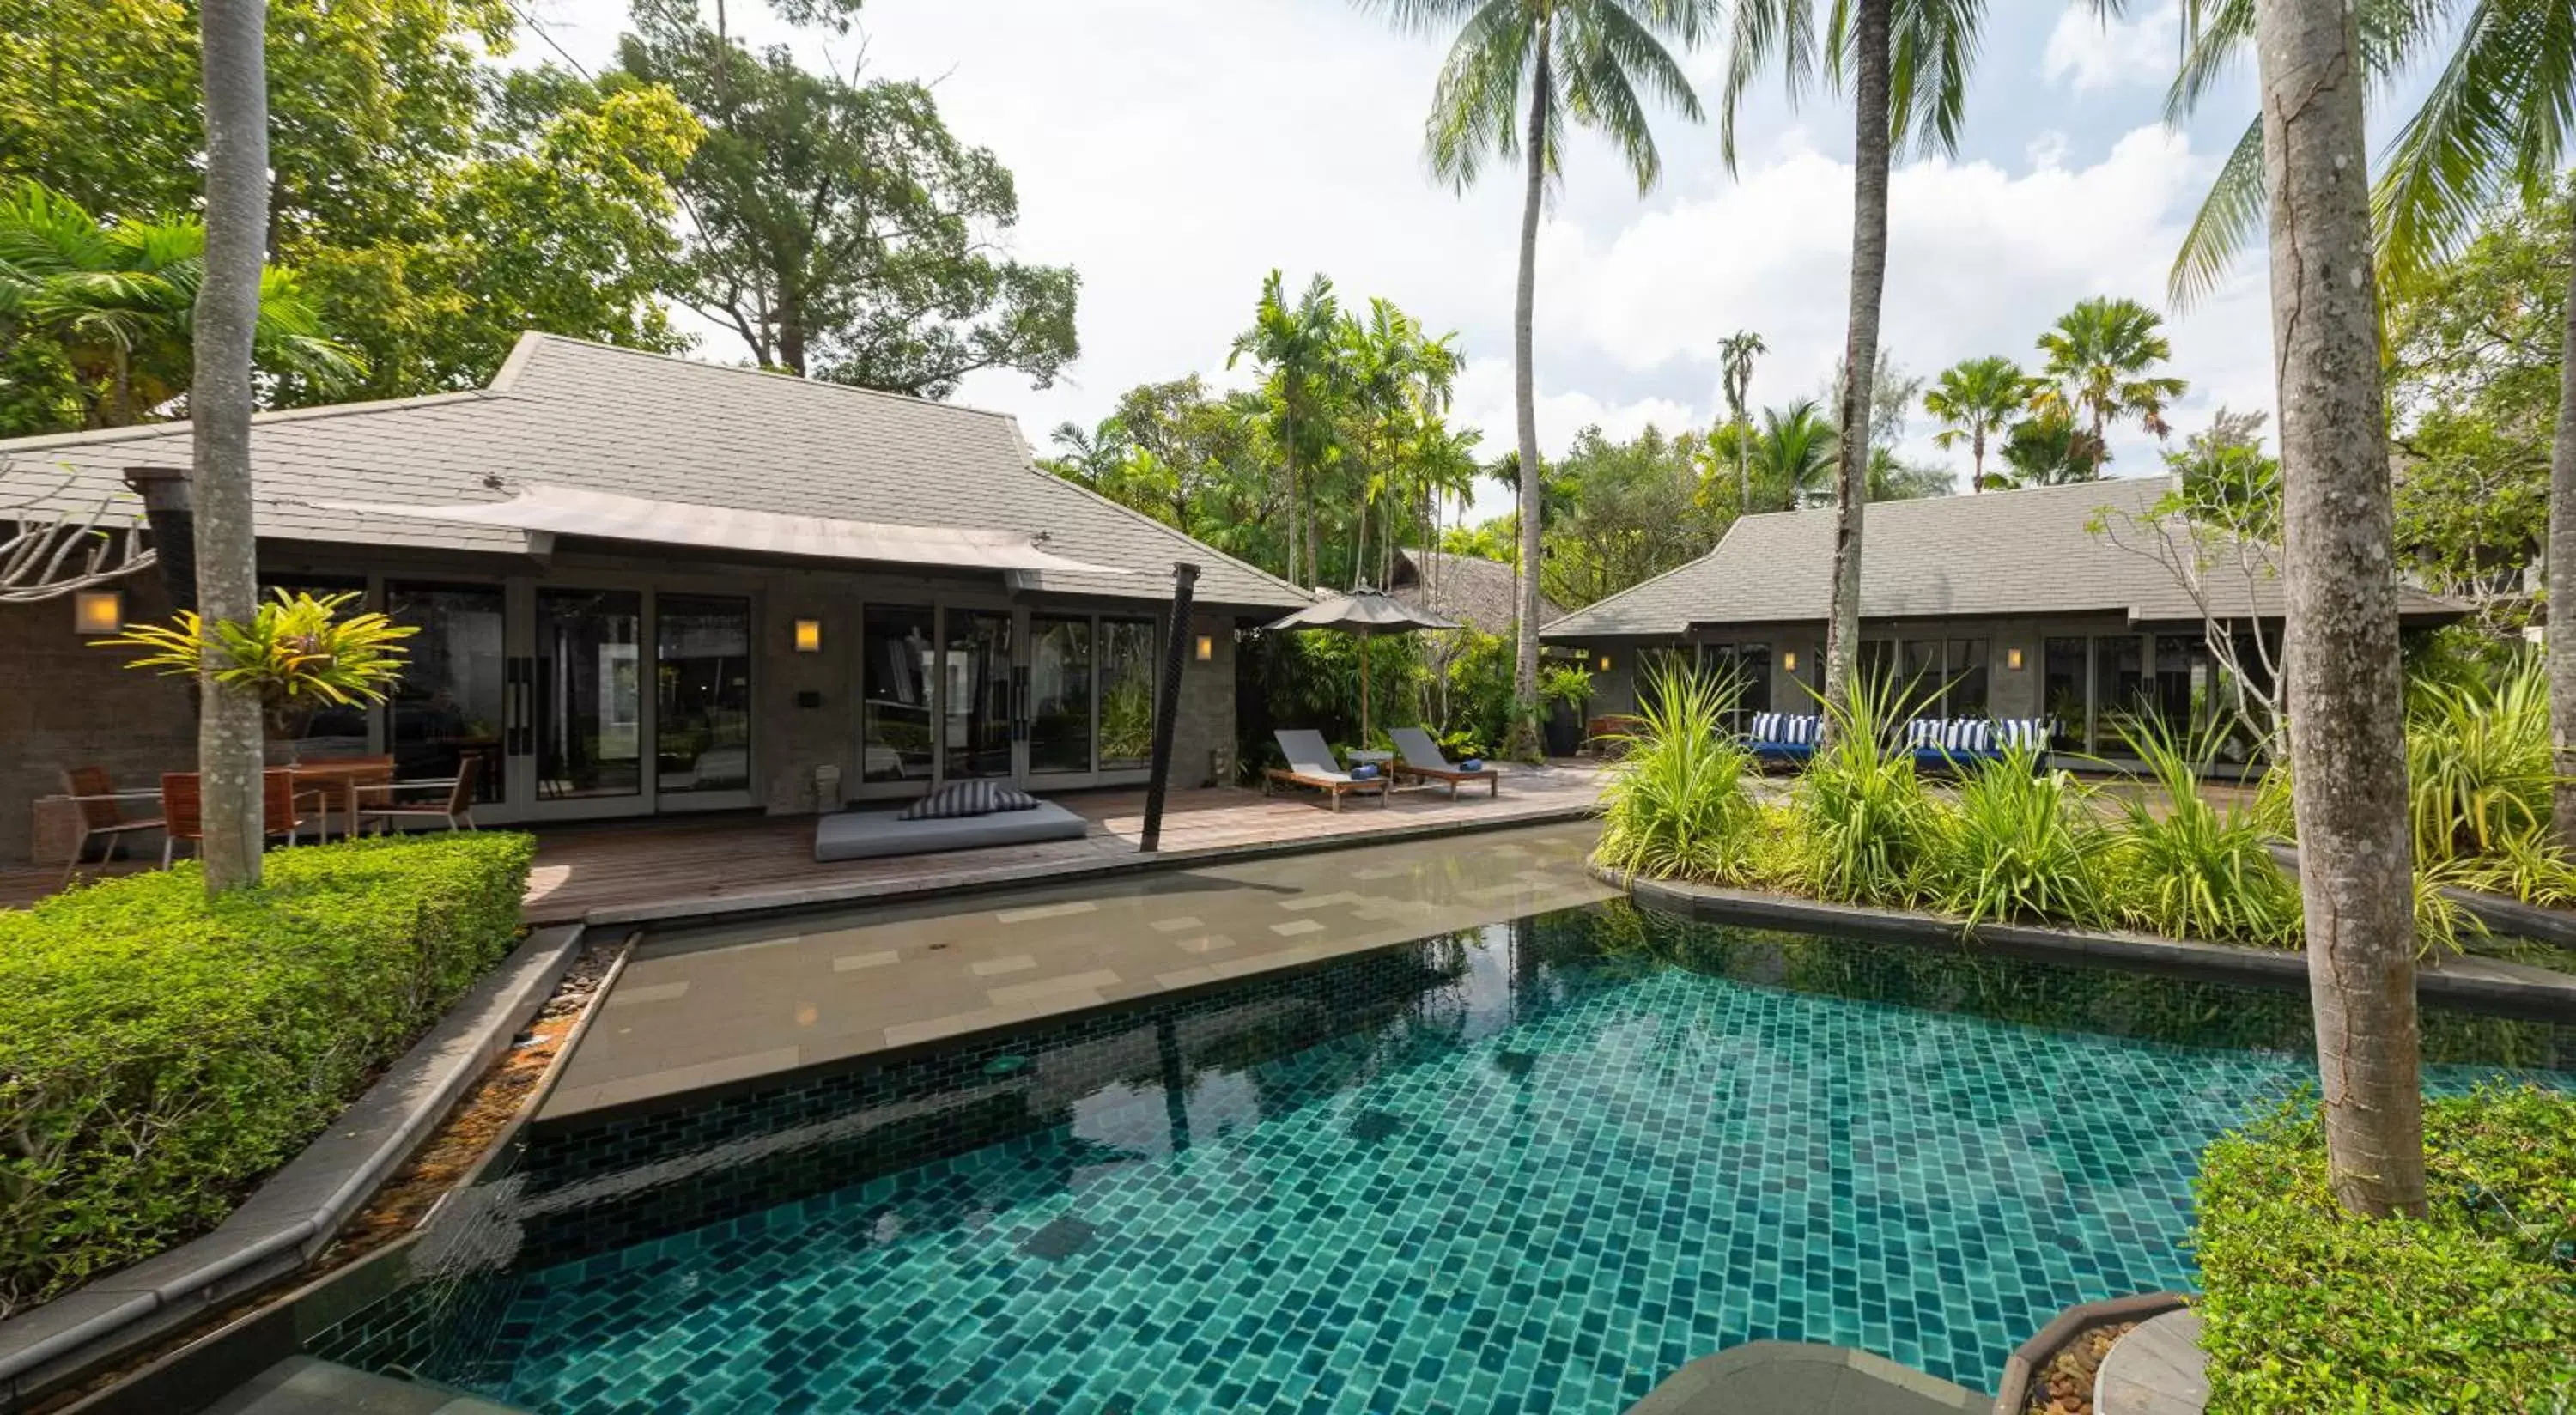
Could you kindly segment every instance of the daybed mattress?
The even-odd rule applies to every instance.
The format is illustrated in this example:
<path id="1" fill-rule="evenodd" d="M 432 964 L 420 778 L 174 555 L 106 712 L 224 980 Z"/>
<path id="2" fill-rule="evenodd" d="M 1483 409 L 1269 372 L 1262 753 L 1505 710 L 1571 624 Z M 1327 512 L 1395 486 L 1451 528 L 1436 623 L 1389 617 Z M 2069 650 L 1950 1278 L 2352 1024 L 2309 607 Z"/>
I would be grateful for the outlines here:
<path id="1" fill-rule="evenodd" d="M 1042 802 L 1035 807 L 970 817 L 914 820 L 897 820 L 898 810 L 830 814 L 818 822 L 813 858 L 820 862 L 874 858 L 1084 837 L 1087 827 L 1083 818 L 1051 802 Z"/>

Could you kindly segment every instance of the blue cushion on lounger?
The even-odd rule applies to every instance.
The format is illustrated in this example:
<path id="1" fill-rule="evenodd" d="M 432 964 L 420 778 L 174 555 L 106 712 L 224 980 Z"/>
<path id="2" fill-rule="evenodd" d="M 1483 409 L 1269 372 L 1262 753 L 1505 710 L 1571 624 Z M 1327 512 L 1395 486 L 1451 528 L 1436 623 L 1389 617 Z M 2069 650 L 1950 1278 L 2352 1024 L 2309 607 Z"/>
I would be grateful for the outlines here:
<path id="1" fill-rule="evenodd" d="M 1348 775 L 1355 780 L 1375 780 L 1379 774 L 1379 767 L 1372 763 L 1361 763 L 1350 768 Z"/>
<path id="2" fill-rule="evenodd" d="M 1471 757 L 1461 761 L 1458 769 L 1463 772 L 1482 772 L 1485 768 L 1485 763 L 1481 758 Z"/>

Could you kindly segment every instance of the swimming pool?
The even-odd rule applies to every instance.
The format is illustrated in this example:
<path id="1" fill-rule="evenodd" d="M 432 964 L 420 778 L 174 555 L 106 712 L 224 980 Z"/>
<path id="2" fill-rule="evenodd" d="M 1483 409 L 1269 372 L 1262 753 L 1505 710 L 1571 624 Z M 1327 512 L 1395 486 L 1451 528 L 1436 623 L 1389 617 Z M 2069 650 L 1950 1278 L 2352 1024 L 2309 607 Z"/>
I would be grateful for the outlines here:
<path id="1" fill-rule="evenodd" d="M 1618 1411 L 1691 1357 L 1763 1337 L 1844 1343 L 1986 1390 L 2013 1346 L 2071 1302 L 2193 1283 L 2184 1236 L 2198 1151 L 2212 1136 L 2313 1078 L 2303 998 L 2290 994 L 1949 952 L 1689 925 L 1619 904 L 1523 919 L 683 1110 L 538 1135 L 507 1175 L 463 1195 L 417 1250 L 417 1283 L 325 1336 L 322 1354 L 425 1374 L 538 1410 Z M 2576 1086 L 2576 1028 L 2428 1011 L 2428 1089 L 2454 1092 L 2500 1072 Z"/>

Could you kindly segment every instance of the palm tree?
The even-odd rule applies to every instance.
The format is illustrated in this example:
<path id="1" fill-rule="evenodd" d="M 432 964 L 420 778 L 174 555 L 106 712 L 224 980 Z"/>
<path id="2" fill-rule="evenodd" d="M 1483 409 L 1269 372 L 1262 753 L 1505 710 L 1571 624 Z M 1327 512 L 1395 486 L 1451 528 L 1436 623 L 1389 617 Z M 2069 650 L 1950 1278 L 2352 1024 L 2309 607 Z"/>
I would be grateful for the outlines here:
<path id="1" fill-rule="evenodd" d="M 1751 510 L 1750 480 L 1745 465 L 1746 397 L 1754 358 L 1768 351 L 1761 335 L 1747 330 L 1740 330 L 1721 341 L 1724 396 L 1729 412 L 1729 425 L 1735 429 L 1740 502 L 1739 513 Z"/>
<path id="2" fill-rule="evenodd" d="M 191 398 L 194 530 L 198 611 L 209 622 L 247 623 L 257 614 L 256 542 L 249 440 L 255 401 L 253 362 L 259 314 L 268 196 L 265 0 L 203 0 L 201 7 L 202 76 L 206 135 L 204 260 L 192 315 L 194 382 Z M 209 896 L 260 882 L 263 845 L 263 709 L 256 693 L 221 682 L 210 661 L 202 686 L 199 746 L 204 882 Z"/>
<path id="3" fill-rule="evenodd" d="M 1282 273 L 1275 268 L 1266 276 L 1252 327 L 1237 336 L 1227 367 L 1248 355 L 1267 371 L 1279 425 L 1278 443 L 1286 475 L 1291 524 L 1287 574 L 1310 587 L 1320 582 L 1311 472 L 1300 467 L 1300 434 L 1311 436 L 1321 421 L 1314 416 L 1322 386 L 1337 356 L 1338 306 L 1329 278 L 1317 273 L 1293 306 L 1285 299 Z M 1302 547 L 1302 579 L 1298 565 Z"/>
<path id="4" fill-rule="evenodd" d="M 83 387 L 89 427 L 126 426 L 186 393 L 192 380 L 195 304 L 207 269 L 206 223 L 190 215 L 101 222 L 71 199 L 27 180 L 0 194 L 0 322 L 57 342 Z M 353 350 L 323 335 L 318 316 L 289 271 L 267 266 L 257 273 L 253 337 L 256 362 L 270 373 L 293 375 L 326 392 L 363 379 L 365 363 Z"/>
<path id="5" fill-rule="evenodd" d="M 1785 406 L 1764 409 L 1761 434 L 1748 440 L 1752 471 L 1767 491 L 1778 491 L 1781 509 L 1791 509 L 1822 497 L 1833 478 L 1838 456 L 1838 432 L 1815 399 L 1802 399 Z"/>
<path id="6" fill-rule="evenodd" d="M 2342 0 L 2261 0 L 2256 20 L 2282 455 L 2282 504 L 2287 560 L 2288 707 L 2308 963 L 2324 1106 L 2329 1186 L 2344 1207 L 2363 1216 L 2423 1215 L 2426 1198 L 2396 578 L 2391 572 L 2394 532 L 2365 145 L 2364 94 L 2372 72 L 2363 59 L 2357 13 Z"/>
<path id="7" fill-rule="evenodd" d="M 1869 494 L 1872 392 L 1887 257 L 1888 193 L 1892 152 L 1912 139 L 1928 150 L 1955 153 L 1964 121 L 1965 91 L 1984 0 L 1835 0 L 1820 43 L 1814 0 L 1739 0 L 1732 12 L 1730 57 L 1722 92 L 1721 148 L 1730 172 L 1737 163 L 1736 122 L 1745 93 L 1775 61 L 1784 72 L 1793 100 L 1817 77 L 1821 49 L 1824 80 L 1852 91 L 1855 113 L 1855 204 L 1849 313 L 1842 367 L 1856 372 L 1844 381 L 1836 414 L 1839 443 L 1831 605 L 1822 689 L 1828 702 L 1844 698 L 1857 654 L 1863 521 Z"/>
<path id="8" fill-rule="evenodd" d="M 1966 359 L 1941 373 L 1923 397 L 1925 410 L 1945 425 L 1933 442 L 1946 450 L 1966 439 L 1972 449 L 1972 493 L 1990 488 L 1984 462 L 1989 437 L 2006 428 L 2029 404 L 2033 381 L 2016 362 L 2002 355 Z"/>
<path id="9" fill-rule="evenodd" d="M 2567 123 L 2576 106 L 2576 27 L 2563 0 L 2479 0 L 2461 20 L 2455 0 L 2360 0 L 2360 61 L 2375 78 L 2391 78 L 2450 34 L 2456 45 L 2421 106 L 2400 129 L 2374 192 L 2376 255 L 2382 283 L 2402 282 L 2455 251 L 2499 195 L 2537 203 L 2566 164 Z M 2205 294 L 2252 235 L 2265 210 L 2263 131 L 2259 117 L 2246 129 L 2206 198 L 2174 263 L 2170 283 L 2178 299 Z M 2553 437 L 2545 593 L 2553 604 L 2576 603 L 2576 297 L 2570 297 L 2562 349 L 2561 401 Z M 2185 63 L 2167 99 L 2169 115 L 2186 116 L 2253 33 L 2250 0 L 2193 0 L 2184 10 Z M 2576 839 L 2576 635 L 2552 634 L 2545 643 L 2553 738 L 2558 753 L 2554 819 L 2563 839 Z"/>
<path id="10" fill-rule="evenodd" d="M 1535 408 L 1533 337 L 1536 238 L 1549 179 L 1559 172 L 1567 121 L 1595 128 L 1618 148 L 1642 195 L 1660 178 L 1661 164 L 1639 89 L 1655 95 L 1692 122 L 1702 115 L 1689 79 L 1665 41 L 1694 42 L 1706 0 L 1360 0 L 1411 33 L 1457 32 L 1437 80 L 1425 139 L 1434 175 L 1463 191 L 1495 160 L 1521 162 L 1524 182 L 1514 325 L 1521 559 L 1514 681 L 1515 698 L 1524 708 L 1536 701 L 1542 499 Z M 1538 754 L 1533 713 L 1516 710 L 1506 754 L 1526 758 Z"/>
<path id="11" fill-rule="evenodd" d="M 2171 357 L 2170 343 L 2162 333 L 2162 316 L 2134 300 L 2097 297 L 2080 302 L 2039 338 L 2038 347 L 2045 354 L 2044 381 L 2032 401 L 2037 410 L 2086 419 L 2093 444 L 2093 476 L 2098 478 L 2101 462 L 2107 458 L 2106 436 L 2110 423 L 2134 418 L 2161 440 L 2171 431 L 2163 415 L 2168 404 L 2188 390 L 2187 380 L 2150 371 Z"/>

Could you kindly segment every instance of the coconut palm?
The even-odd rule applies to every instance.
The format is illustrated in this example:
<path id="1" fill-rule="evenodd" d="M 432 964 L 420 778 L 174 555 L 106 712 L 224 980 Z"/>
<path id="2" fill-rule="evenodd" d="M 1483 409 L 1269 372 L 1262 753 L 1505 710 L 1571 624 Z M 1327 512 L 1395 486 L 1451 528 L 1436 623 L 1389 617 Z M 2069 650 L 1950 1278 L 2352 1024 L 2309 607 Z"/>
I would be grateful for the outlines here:
<path id="1" fill-rule="evenodd" d="M 1227 366 L 1248 355 L 1266 371 L 1278 428 L 1277 441 L 1283 461 L 1290 518 L 1288 575 L 1309 587 L 1319 583 L 1316 521 L 1311 470 L 1300 466 L 1301 436 L 1313 440 L 1324 428 L 1318 414 L 1323 389 L 1339 353 L 1339 307 L 1329 279 L 1318 273 L 1293 305 L 1285 297 L 1282 273 L 1274 268 L 1265 279 L 1254 324 L 1236 338 Z"/>
<path id="2" fill-rule="evenodd" d="M 1751 487 L 1745 464 L 1746 400 L 1754 358 L 1768 351 L 1761 334 L 1746 330 L 1740 330 L 1721 341 L 1724 396 L 1729 412 L 1729 426 L 1735 429 L 1741 513 L 1751 510 Z"/>
<path id="3" fill-rule="evenodd" d="M 2188 389 L 2187 380 L 2152 371 L 2171 358 L 2171 345 L 2162 333 L 2162 316 L 2134 300 L 2097 297 L 2080 302 L 2039 338 L 2038 347 L 2045 355 L 2043 381 L 2031 402 L 2042 413 L 2058 412 L 2085 423 L 2092 439 L 2093 477 L 2107 457 L 2106 436 L 2111 423 L 2133 419 L 2161 440 L 2171 431 L 2163 412 Z"/>
<path id="4" fill-rule="evenodd" d="M 1913 143 L 1928 151 L 1955 152 L 1963 126 L 1965 90 L 1984 12 L 1984 0 L 1837 0 L 1821 27 L 1813 0 L 1741 0 L 1732 8 L 1729 63 L 1722 89 L 1721 149 L 1731 172 L 1737 163 L 1736 123 L 1746 92 L 1775 63 L 1783 72 L 1793 100 L 1819 75 L 1834 88 L 1849 87 L 1855 107 L 1855 202 L 1849 314 L 1842 367 L 1860 372 L 1843 382 L 1836 418 L 1839 446 L 1831 604 L 1822 690 L 1827 702 L 1845 697 L 1857 654 L 1863 515 L 1867 501 L 1873 377 L 1878 363 L 1878 328 L 1887 261 L 1888 191 L 1893 151 Z"/>
<path id="5" fill-rule="evenodd" d="M 31 180 L 0 193 L 0 322 L 57 342 L 85 390 L 104 390 L 85 414 L 91 427 L 128 425 L 186 392 L 192 380 L 195 306 L 207 268 L 206 223 L 188 215 L 102 222 L 73 201 Z M 325 392 L 362 379 L 365 363 L 353 350 L 324 336 L 317 315 L 288 271 L 266 266 L 257 275 L 253 336 L 256 362 L 268 373 L 293 375 Z"/>
<path id="6" fill-rule="evenodd" d="M 1972 452 L 1972 492 L 1990 489 L 1984 459 L 1989 437 L 2007 428 L 2026 408 L 2032 392 L 2032 380 L 2016 362 L 2001 355 L 1964 360 L 1941 373 L 1923 396 L 1925 410 L 1945 425 L 1933 442 L 1946 450 L 1966 440 Z M 2004 485 L 2004 479 L 1999 476 L 1993 485 Z"/>
<path id="7" fill-rule="evenodd" d="M 1750 457 L 1751 474 L 1764 487 L 1766 495 L 1777 494 L 1786 510 L 1827 496 L 1838 458 L 1838 430 L 1815 399 L 1801 399 L 1783 407 L 1764 409 L 1760 434 L 1746 439 L 1742 452 Z"/>
<path id="8" fill-rule="evenodd" d="M 1692 122 L 1702 114 L 1689 79 L 1667 44 L 1694 42 L 1708 0 L 1360 0 L 1411 33 L 1457 34 L 1437 79 L 1425 139 L 1433 173 L 1463 191 L 1494 161 L 1518 161 L 1524 176 L 1514 330 L 1521 563 L 1539 563 L 1542 517 L 1534 386 L 1533 323 L 1536 238 L 1546 188 L 1559 171 L 1568 122 L 1594 128 L 1617 148 L 1643 194 L 1659 180 L 1662 162 L 1647 119 L 1646 95 L 1652 95 Z M 1536 702 L 1539 576 L 1525 574 L 1519 586 L 1514 691 L 1524 705 Z M 1507 755 L 1533 757 L 1538 747 L 1529 713 L 1515 713 Z"/>
<path id="9" fill-rule="evenodd" d="M 2536 203 L 2567 162 L 2567 130 L 2576 113 L 2576 16 L 2562 0 L 2477 0 L 2461 18 L 2457 0 L 2360 0 L 2360 58 L 2374 78 L 2392 78 L 2449 36 L 2457 38 L 2438 78 L 2390 146 L 2373 197 L 2376 254 L 2382 281 L 2403 281 L 2455 251 L 2496 198 L 2508 195 Z M 2249 126 L 2219 174 L 2174 263 L 2171 284 L 2179 297 L 2206 293 L 2257 229 L 2264 213 L 2263 136 L 2259 118 Z M 2576 603 L 2576 298 L 2568 298 L 2562 362 L 2562 396 L 2553 441 L 2545 592 L 2553 603 Z M 2186 116 L 2252 35 L 2251 0 L 2194 0 L 2184 8 L 2185 63 L 2168 97 L 2169 114 Z M 2554 817 L 2563 836 L 2576 830 L 2576 635 L 2551 635 L 2546 643 L 2554 739 L 2563 744 Z"/>

